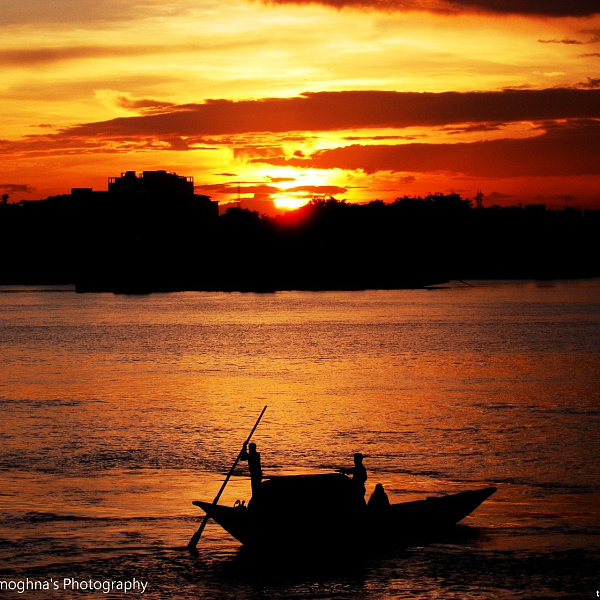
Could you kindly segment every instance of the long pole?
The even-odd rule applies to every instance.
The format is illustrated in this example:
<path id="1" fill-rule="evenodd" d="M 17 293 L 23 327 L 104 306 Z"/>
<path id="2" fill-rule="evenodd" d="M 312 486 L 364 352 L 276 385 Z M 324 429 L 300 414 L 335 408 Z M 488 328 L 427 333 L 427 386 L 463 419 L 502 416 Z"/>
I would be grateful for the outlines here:
<path id="1" fill-rule="evenodd" d="M 244 451 L 246 446 L 249 442 L 268 406 L 265 406 L 262 411 L 244 444 L 240 452 L 235 460 L 220 489 L 211 504 L 215 505 L 218 503 L 219 499 L 235 469 Z M 187 548 L 191 550 L 195 549 L 204 529 L 209 518 L 209 514 L 206 514 L 200 526 L 189 541 Z"/>

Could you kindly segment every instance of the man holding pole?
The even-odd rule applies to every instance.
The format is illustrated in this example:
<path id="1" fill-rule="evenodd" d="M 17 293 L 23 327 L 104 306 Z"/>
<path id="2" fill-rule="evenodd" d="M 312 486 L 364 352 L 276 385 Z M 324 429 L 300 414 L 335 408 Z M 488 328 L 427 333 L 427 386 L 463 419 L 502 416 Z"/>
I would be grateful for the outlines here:
<path id="1" fill-rule="evenodd" d="M 262 480 L 262 471 L 260 455 L 256 450 L 256 444 L 252 443 L 248 444 L 244 442 L 242 453 L 239 460 L 248 461 L 248 465 L 250 474 L 252 494 L 254 497 L 257 493 Z"/>
<path id="2" fill-rule="evenodd" d="M 260 454 L 256 453 L 256 448 L 255 444 L 250 444 L 250 452 L 245 451 L 251 438 L 267 408 L 266 405 L 262 411 L 244 444 L 242 450 L 238 455 L 233 464 L 219 491 L 213 501 L 212 505 L 217 505 L 220 497 L 242 456 L 246 454 L 249 457 L 253 452 L 257 457 L 252 459 L 254 464 L 259 466 L 256 473 L 257 484 L 255 484 L 255 478 L 252 477 L 253 467 L 250 467 L 252 488 L 254 493 L 255 486 L 259 484 L 262 479 L 262 471 L 260 463 Z M 195 551 L 197 544 L 209 518 L 207 513 L 199 527 L 190 540 L 187 547 L 190 551 Z M 250 466 L 250 458 L 248 459 Z"/>

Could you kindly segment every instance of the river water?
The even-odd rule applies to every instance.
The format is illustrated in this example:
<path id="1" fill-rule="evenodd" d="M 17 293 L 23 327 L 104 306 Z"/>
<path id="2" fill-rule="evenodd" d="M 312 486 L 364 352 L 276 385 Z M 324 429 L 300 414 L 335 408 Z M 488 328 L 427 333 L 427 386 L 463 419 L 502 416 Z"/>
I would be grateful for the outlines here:
<path id="1" fill-rule="evenodd" d="M 129 597 L 243 600 L 318 600 L 595 598 L 600 586 L 600 450 L 600 280 L 570 282 L 456 282 L 434 290 L 254 294 L 186 293 L 142 296 L 78 295 L 68 288 L 0 288 L 0 598 L 118 598 Z M 277 566 L 247 562 L 237 542 L 210 521 L 194 555 L 184 550 L 203 513 L 190 503 L 195 499 L 212 500 L 264 405 L 269 406 L 253 438 L 261 452 L 264 474 L 319 473 L 350 465 L 353 452 L 364 452 L 369 475 L 367 494 L 381 481 L 393 503 L 492 485 L 499 490 L 449 538 L 360 558 L 350 565 L 317 565 L 282 561 Z M 220 499 L 227 505 L 251 495 L 246 468 L 241 465 Z M 126 591 L 123 586 L 134 581 L 147 586 Z"/>

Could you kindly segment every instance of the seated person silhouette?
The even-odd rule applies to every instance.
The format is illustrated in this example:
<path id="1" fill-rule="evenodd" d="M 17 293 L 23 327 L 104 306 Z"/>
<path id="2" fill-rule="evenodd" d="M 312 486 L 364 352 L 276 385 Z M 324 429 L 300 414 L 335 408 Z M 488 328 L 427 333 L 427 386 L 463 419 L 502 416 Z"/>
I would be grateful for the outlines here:
<path id="1" fill-rule="evenodd" d="M 263 477 L 260 455 L 256 450 L 256 443 L 251 443 L 248 445 L 244 442 L 242 453 L 239 460 L 248 461 L 248 465 L 250 474 L 252 494 L 254 495 L 257 493 Z"/>
<path id="2" fill-rule="evenodd" d="M 375 489 L 368 501 L 367 505 L 369 509 L 380 510 L 390 505 L 388 497 L 381 483 L 375 485 Z"/>
<path id="3" fill-rule="evenodd" d="M 367 472 L 362 462 L 364 456 L 360 453 L 354 453 L 354 467 L 347 469 L 343 467 L 339 469 L 339 472 L 346 475 L 351 474 L 352 476 L 352 480 L 356 487 L 364 498 L 366 492 L 365 483 L 367 479 Z"/>

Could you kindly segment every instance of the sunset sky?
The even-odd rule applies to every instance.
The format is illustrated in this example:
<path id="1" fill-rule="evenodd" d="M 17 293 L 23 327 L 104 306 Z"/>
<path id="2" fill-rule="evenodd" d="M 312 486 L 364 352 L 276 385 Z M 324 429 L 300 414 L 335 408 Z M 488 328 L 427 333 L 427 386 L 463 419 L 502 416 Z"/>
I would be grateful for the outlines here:
<path id="1" fill-rule="evenodd" d="M 472 199 L 481 189 L 485 206 L 541 202 L 552 208 L 571 206 L 600 209 L 600 2 L 593 0 L 123 0 L 2 0 L 0 7 L 0 104 L 3 110 L 0 137 L 0 192 L 9 194 L 11 202 L 70 192 L 71 187 L 107 188 L 107 178 L 128 170 L 164 169 L 195 178 L 196 190 L 224 203 L 241 195 L 249 206 L 268 212 L 274 205 L 293 206 L 316 194 L 354 201 L 392 200 L 399 196 L 455 192 Z"/>

